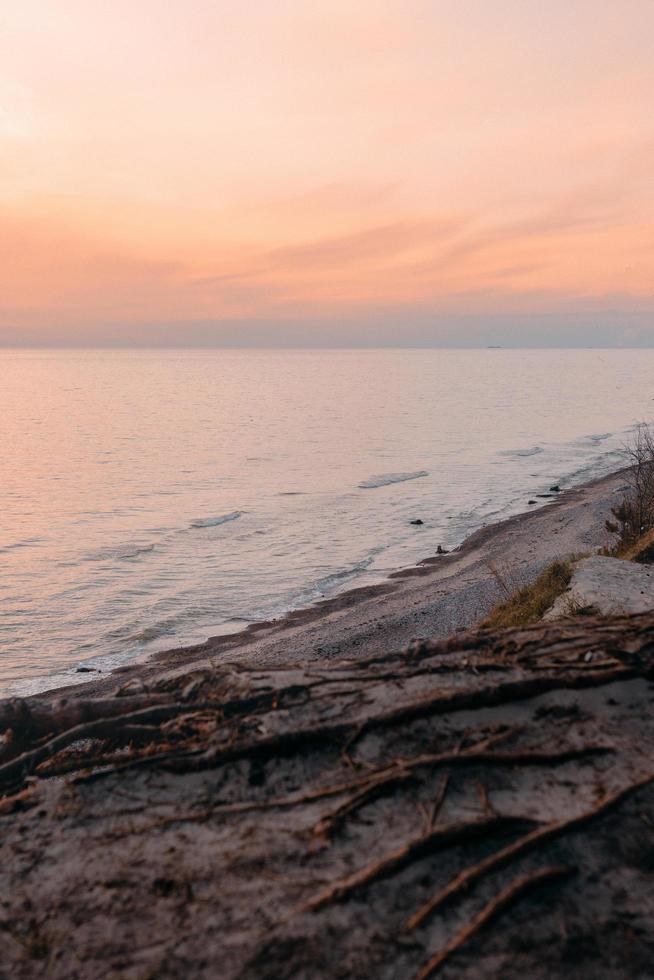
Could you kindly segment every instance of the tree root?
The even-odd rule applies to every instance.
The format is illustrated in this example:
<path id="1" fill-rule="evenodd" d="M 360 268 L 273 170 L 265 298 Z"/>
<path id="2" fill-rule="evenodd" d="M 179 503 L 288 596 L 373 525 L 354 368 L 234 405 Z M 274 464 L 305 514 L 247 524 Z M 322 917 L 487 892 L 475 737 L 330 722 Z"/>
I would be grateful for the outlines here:
<path id="1" fill-rule="evenodd" d="M 213 805 L 194 812 L 182 813 L 160 818 L 138 829 L 139 834 L 151 829 L 177 824 L 203 822 L 217 816 L 306 806 L 330 797 L 353 793 L 352 797 L 319 820 L 311 832 L 317 837 L 327 839 L 332 836 L 346 817 L 374 800 L 415 779 L 415 768 L 433 768 L 440 765 L 457 767 L 478 764 L 506 766 L 555 765 L 612 751 L 609 747 L 591 746 L 551 753 L 527 751 L 507 753 L 491 752 L 474 745 L 467 749 L 418 758 L 414 760 L 403 760 L 384 769 L 374 770 L 359 778 L 321 787 L 311 792 L 270 799 L 243 801 Z M 170 753 L 162 753 L 149 757 L 142 757 L 136 760 L 128 760 L 107 770 L 79 775 L 73 780 L 74 784 L 92 782 L 103 776 L 140 763 L 165 762 L 171 758 Z M 432 827 L 446 791 L 448 778 L 446 774 L 441 784 L 428 826 Z M 485 745 L 508 734 L 502 733 L 480 744 Z"/>
<path id="2" fill-rule="evenodd" d="M 427 826 L 427 830 L 431 830 L 435 826 L 436 820 L 443 804 L 446 796 L 449 785 L 449 775 L 445 774 L 441 779 L 439 785 L 429 816 Z"/>
<path id="3" fill-rule="evenodd" d="M 369 773 L 359 784 L 362 788 L 354 796 L 318 822 L 313 831 L 316 836 L 329 837 L 337 828 L 346 816 L 414 778 L 416 770 L 441 766 L 461 767 L 479 765 L 519 766 L 560 765 L 568 762 L 612 752 L 612 748 L 599 745 L 566 750 L 559 752 L 530 751 L 516 752 L 496 752 L 479 749 L 475 746 L 465 750 L 417 757 L 400 761 L 386 771 Z"/>
<path id="4" fill-rule="evenodd" d="M 332 884 L 304 904 L 298 912 L 314 912 L 335 901 L 341 901 L 374 881 L 390 875 L 432 851 L 468 840 L 472 838 L 501 831 L 511 830 L 529 824 L 533 825 L 535 821 L 526 818 L 510 816 L 495 816 L 491 818 L 448 824 L 424 833 L 377 861 Z"/>
<path id="5" fill-rule="evenodd" d="M 492 920 L 527 893 L 540 885 L 568 877 L 574 873 L 574 869 L 564 866 L 549 866 L 516 878 L 508 885 L 450 940 L 444 948 L 432 956 L 417 974 L 416 980 L 427 980 L 435 974 L 445 962 Z"/>
<path id="6" fill-rule="evenodd" d="M 407 722 L 430 714 L 503 704 L 555 690 L 602 685 L 615 679 L 633 676 L 633 672 L 625 667 L 612 671 L 589 672 L 560 678 L 544 677 L 524 679 L 499 685 L 414 701 L 368 719 L 362 723 L 345 721 L 283 732 L 252 741 L 234 742 L 208 749 L 174 750 L 135 757 L 92 774 L 94 779 L 135 766 L 161 765 L 175 772 L 202 771 L 244 758 L 263 758 L 286 755 L 320 745 L 338 744 L 349 735 L 349 746 L 369 731 Z M 87 738 L 119 738 L 121 728 L 134 723 L 166 720 L 178 715 L 211 709 L 224 715 L 227 706 L 214 702 L 195 704 L 169 702 L 109 718 L 105 717 L 70 728 L 39 746 L 0 766 L 0 786 L 14 783 L 33 771 L 38 764 L 75 741 Z M 478 761 L 511 765 L 547 763 L 566 760 L 573 755 L 558 760 L 551 754 L 529 758 L 519 752 L 514 757 L 495 755 L 480 756 Z M 461 757 L 423 756 L 402 764 L 413 769 L 442 763 L 467 764 L 469 753 L 461 753 Z M 238 699 L 238 704 L 251 706 L 254 699 Z M 609 751 L 600 746 L 582 752 Z M 230 712 L 235 710 L 236 700 L 228 705 Z"/>
<path id="7" fill-rule="evenodd" d="M 362 719 L 352 718 L 277 733 L 260 739 L 234 739 L 198 752 L 196 745 L 186 745 L 167 752 L 138 755 L 118 765 L 122 771 L 132 765 L 165 765 L 178 772 L 199 771 L 243 758 L 261 759 L 275 755 L 287 755 L 345 741 L 351 746 L 371 732 L 408 724 L 419 719 L 456 711 L 503 705 L 559 690 L 598 686 L 640 675 L 638 667 L 621 665 L 609 670 L 603 660 L 600 668 L 590 664 L 572 665 L 567 673 L 515 678 L 502 683 L 446 693 L 436 692 L 425 698 L 409 700 L 389 710 L 382 710 Z M 0 787 L 31 773 L 44 760 L 79 738 L 130 738 L 127 731 L 120 732 L 128 724 L 164 719 L 205 709 L 216 713 L 227 723 L 230 718 L 241 719 L 277 708 L 286 701 L 310 697 L 311 683 L 296 683 L 225 700 L 196 703 L 171 701 L 171 694 L 150 693 L 139 696 L 85 701 L 35 702 L 13 699 L 0 703 L 0 725 L 15 736 L 7 740 L 4 763 L 0 764 Z M 486 637 L 483 632 L 443 644 L 424 644 L 404 655 L 380 659 L 398 663 L 397 676 L 394 668 L 371 677 L 370 665 L 381 658 L 369 658 L 359 678 L 362 682 L 410 679 L 415 673 L 436 672 L 451 665 L 419 663 L 417 656 L 435 657 L 457 650 L 469 650 L 478 656 L 480 665 L 492 669 L 495 663 L 483 656 L 496 653 L 498 667 L 521 650 L 538 639 L 548 660 L 589 644 L 618 660 L 649 657 L 651 615 L 635 628 L 631 618 L 620 632 L 597 623 L 580 631 L 577 626 L 561 639 L 561 627 L 554 631 L 540 625 L 503 641 L 501 633 Z M 25 745 L 47 735 L 48 741 L 21 752 Z M 352 670 L 352 682 L 356 684 L 358 670 Z M 117 769 L 112 766 L 104 770 L 105 775 Z"/>
<path id="8" fill-rule="evenodd" d="M 369 718 L 360 725 L 351 745 L 370 731 L 407 723 L 426 717 L 463 710 L 498 706 L 560 690 L 602 686 L 617 680 L 626 680 L 638 675 L 631 668 L 621 667 L 611 671 L 590 672 L 565 676 L 542 676 L 517 680 L 469 691 L 461 691 L 446 695 L 438 695 L 411 702 Z"/>
<path id="9" fill-rule="evenodd" d="M 390 775 L 377 779 L 367 780 L 362 789 L 329 814 L 320 819 L 313 829 L 313 834 L 317 837 L 327 839 L 332 836 L 348 815 L 386 794 L 391 792 L 399 786 L 415 780 L 415 775 L 409 770 L 400 770 Z"/>
<path id="10" fill-rule="evenodd" d="M 34 749 L 25 752 L 0 766 L 0 786 L 14 784 L 33 772 L 37 765 L 77 740 L 96 738 L 115 738 L 120 732 L 124 723 L 162 721 L 189 709 L 188 705 L 169 703 L 144 708 L 114 717 L 104 717 L 70 728 Z"/>
<path id="11" fill-rule="evenodd" d="M 55 702 L 31 701 L 21 698 L 12 698 L 0 701 L 0 731 L 10 730 L 24 742 L 38 738 L 50 736 L 85 723 L 101 719 L 117 718 L 142 709 L 171 703 L 173 699 L 169 694 L 83 700 L 63 699 Z"/>
<path id="12" fill-rule="evenodd" d="M 609 810 L 620 803 L 634 792 L 650 784 L 654 779 L 654 773 L 635 781 L 624 788 L 606 797 L 592 809 L 572 818 L 562 821 L 553 821 L 535 830 L 456 875 L 444 889 L 426 903 L 407 920 L 405 928 L 410 931 L 420 926 L 437 910 L 453 897 L 467 891 L 471 885 L 485 875 L 502 867 L 515 858 L 534 850 L 542 844 L 554 838 L 578 828 L 605 814 Z"/>
<path id="13" fill-rule="evenodd" d="M 255 741 L 237 742 L 224 746 L 215 747 L 189 758 L 182 751 L 171 758 L 167 768 L 176 772 L 202 771 L 244 758 L 262 758 L 288 755 L 320 746 L 339 745 L 346 739 L 348 748 L 372 731 L 409 723 L 425 717 L 464 710 L 498 706 L 556 691 L 600 686 L 637 676 L 633 670 L 621 667 L 613 671 L 583 672 L 562 677 L 542 676 L 517 680 L 469 691 L 460 691 L 407 702 L 399 707 L 373 716 L 361 722 L 345 721 L 295 729 L 274 734 Z"/>

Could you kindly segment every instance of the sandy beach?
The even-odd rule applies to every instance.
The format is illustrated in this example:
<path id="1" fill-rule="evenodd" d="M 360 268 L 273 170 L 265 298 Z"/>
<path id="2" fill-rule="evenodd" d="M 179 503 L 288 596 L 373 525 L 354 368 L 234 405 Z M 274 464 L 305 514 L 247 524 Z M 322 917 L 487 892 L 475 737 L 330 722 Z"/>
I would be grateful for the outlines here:
<path id="1" fill-rule="evenodd" d="M 511 588 L 529 582 L 552 560 L 574 554 L 591 552 L 611 540 L 603 525 L 626 477 L 622 470 L 570 490 L 564 488 L 544 505 L 533 506 L 521 514 L 478 530 L 450 554 L 427 558 L 418 566 L 398 571 L 380 585 L 351 590 L 303 610 L 294 611 L 279 620 L 257 623 L 236 634 L 212 638 L 203 644 L 161 652 L 144 661 L 122 667 L 103 677 L 88 675 L 85 683 L 64 689 L 67 696 L 96 696 L 112 692 L 119 684 L 137 688 L 165 677 L 173 678 L 215 662 L 236 661 L 267 668 L 281 662 L 302 664 L 365 656 L 402 649 L 419 638 L 440 639 L 475 626 L 503 596 L 498 574 Z"/>
<path id="2" fill-rule="evenodd" d="M 583 977 L 645 976 L 651 959 L 652 636 L 654 613 L 609 617 L 586 615 L 510 629 L 467 630 L 498 598 L 497 576 L 526 581 L 551 559 L 595 548 L 604 542 L 603 522 L 625 478 L 621 472 L 561 495 L 552 504 L 476 533 L 456 552 L 397 574 L 377 589 L 360 590 L 235 636 L 167 653 L 55 697 L 2 702 L 6 754 L 0 769 L 2 845 L 0 957 L 14 978 L 195 977 L 241 980 L 428 977 L 443 967 L 445 977 Z"/>

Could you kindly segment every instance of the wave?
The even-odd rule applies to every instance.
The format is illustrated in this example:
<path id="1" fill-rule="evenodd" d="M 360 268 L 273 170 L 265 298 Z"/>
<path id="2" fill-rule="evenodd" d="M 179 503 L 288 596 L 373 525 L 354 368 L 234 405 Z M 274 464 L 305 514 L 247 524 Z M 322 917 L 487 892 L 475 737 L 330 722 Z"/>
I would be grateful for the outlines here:
<path id="1" fill-rule="evenodd" d="M 529 457 L 543 453 L 544 449 L 539 446 L 530 447 L 530 448 L 500 451 L 497 455 L 504 457 Z"/>
<path id="2" fill-rule="evenodd" d="M 178 622 L 174 619 L 164 621 L 145 627 L 141 630 L 129 636 L 129 640 L 133 643 L 142 644 L 147 644 L 166 636 L 173 636 Z"/>
<path id="3" fill-rule="evenodd" d="M 153 543 L 145 545 L 126 544 L 118 546 L 103 548 L 87 556 L 87 561 L 99 561 L 126 560 L 139 557 L 141 554 L 145 554 L 153 551 L 155 546 Z"/>
<path id="4" fill-rule="evenodd" d="M 316 581 L 314 589 L 322 595 L 330 594 L 343 582 L 367 572 L 377 557 L 387 551 L 387 544 L 380 544 L 370 549 L 367 555 L 362 558 L 348 567 L 337 569 L 329 573 Z"/>
<path id="5" fill-rule="evenodd" d="M 364 489 L 372 489 L 429 476 L 429 471 L 420 471 L 396 473 L 377 475 L 370 478 L 359 483 L 358 487 Z"/>
<path id="6" fill-rule="evenodd" d="M 372 559 L 368 559 L 360 562 L 351 567 L 334 572 L 320 579 L 316 584 L 316 590 L 322 593 L 328 591 L 340 582 L 351 578 L 364 572 L 371 563 Z"/>
<path id="7" fill-rule="evenodd" d="M 242 512 L 238 511 L 234 511 L 227 514 L 213 517 L 198 519 L 191 521 L 190 526 L 192 528 L 205 528 L 217 526 L 230 521 L 235 520 L 242 516 Z"/>
<path id="8" fill-rule="evenodd" d="M 11 551 L 18 549 L 27 548 L 40 543 L 43 539 L 40 537 L 33 537 L 20 540 L 0 547 L 0 554 L 8 553 Z"/>

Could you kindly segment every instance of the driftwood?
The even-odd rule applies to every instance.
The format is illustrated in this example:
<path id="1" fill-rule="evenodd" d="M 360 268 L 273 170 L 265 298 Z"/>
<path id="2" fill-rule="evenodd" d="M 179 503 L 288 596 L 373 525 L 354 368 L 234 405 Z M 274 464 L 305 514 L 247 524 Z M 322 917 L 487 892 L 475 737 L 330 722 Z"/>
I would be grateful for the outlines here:
<path id="1" fill-rule="evenodd" d="M 1 842 L 0 976 L 53 978 L 187 976 L 272 980 L 318 978 L 492 977 L 613 977 L 644 974 L 654 948 L 651 860 L 654 825 L 654 733 L 651 722 L 654 651 L 654 614 L 603 620 L 586 618 L 510 631 L 468 633 L 442 643 L 416 642 L 407 650 L 304 670 L 293 665 L 218 664 L 187 677 L 165 676 L 134 696 L 122 689 L 115 698 L 0 702 L 0 804 Z M 582 948 L 588 963 L 570 959 Z"/>

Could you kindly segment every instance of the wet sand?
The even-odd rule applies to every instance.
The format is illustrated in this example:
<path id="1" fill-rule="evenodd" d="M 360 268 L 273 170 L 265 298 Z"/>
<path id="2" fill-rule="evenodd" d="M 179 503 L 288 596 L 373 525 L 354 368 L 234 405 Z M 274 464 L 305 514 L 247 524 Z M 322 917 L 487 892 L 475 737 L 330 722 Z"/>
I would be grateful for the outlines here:
<path id="1" fill-rule="evenodd" d="M 417 566 L 396 572 L 380 585 L 351 590 L 274 621 L 256 623 L 239 633 L 212 638 L 203 644 L 160 652 L 144 661 L 116 669 L 111 675 L 84 678 L 85 683 L 58 690 L 57 694 L 93 696 L 110 693 L 123 684 L 138 689 L 166 676 L 171 678 L 208 665 L 234 661 L 264 667 L 295 662 L 300 665 L 398 650 L 423 637 L 438 639 L 476 625 L 503 596 L 498 574 L 511 588 L 531 581 L 545 565 L 557 558 L 594 551 L 611 540 L 603 526 L 626 478 L 624 469 L 573 489 L 563 490 L 544 505 L 477 531 L 451 554 L 429 558 Z"/>

